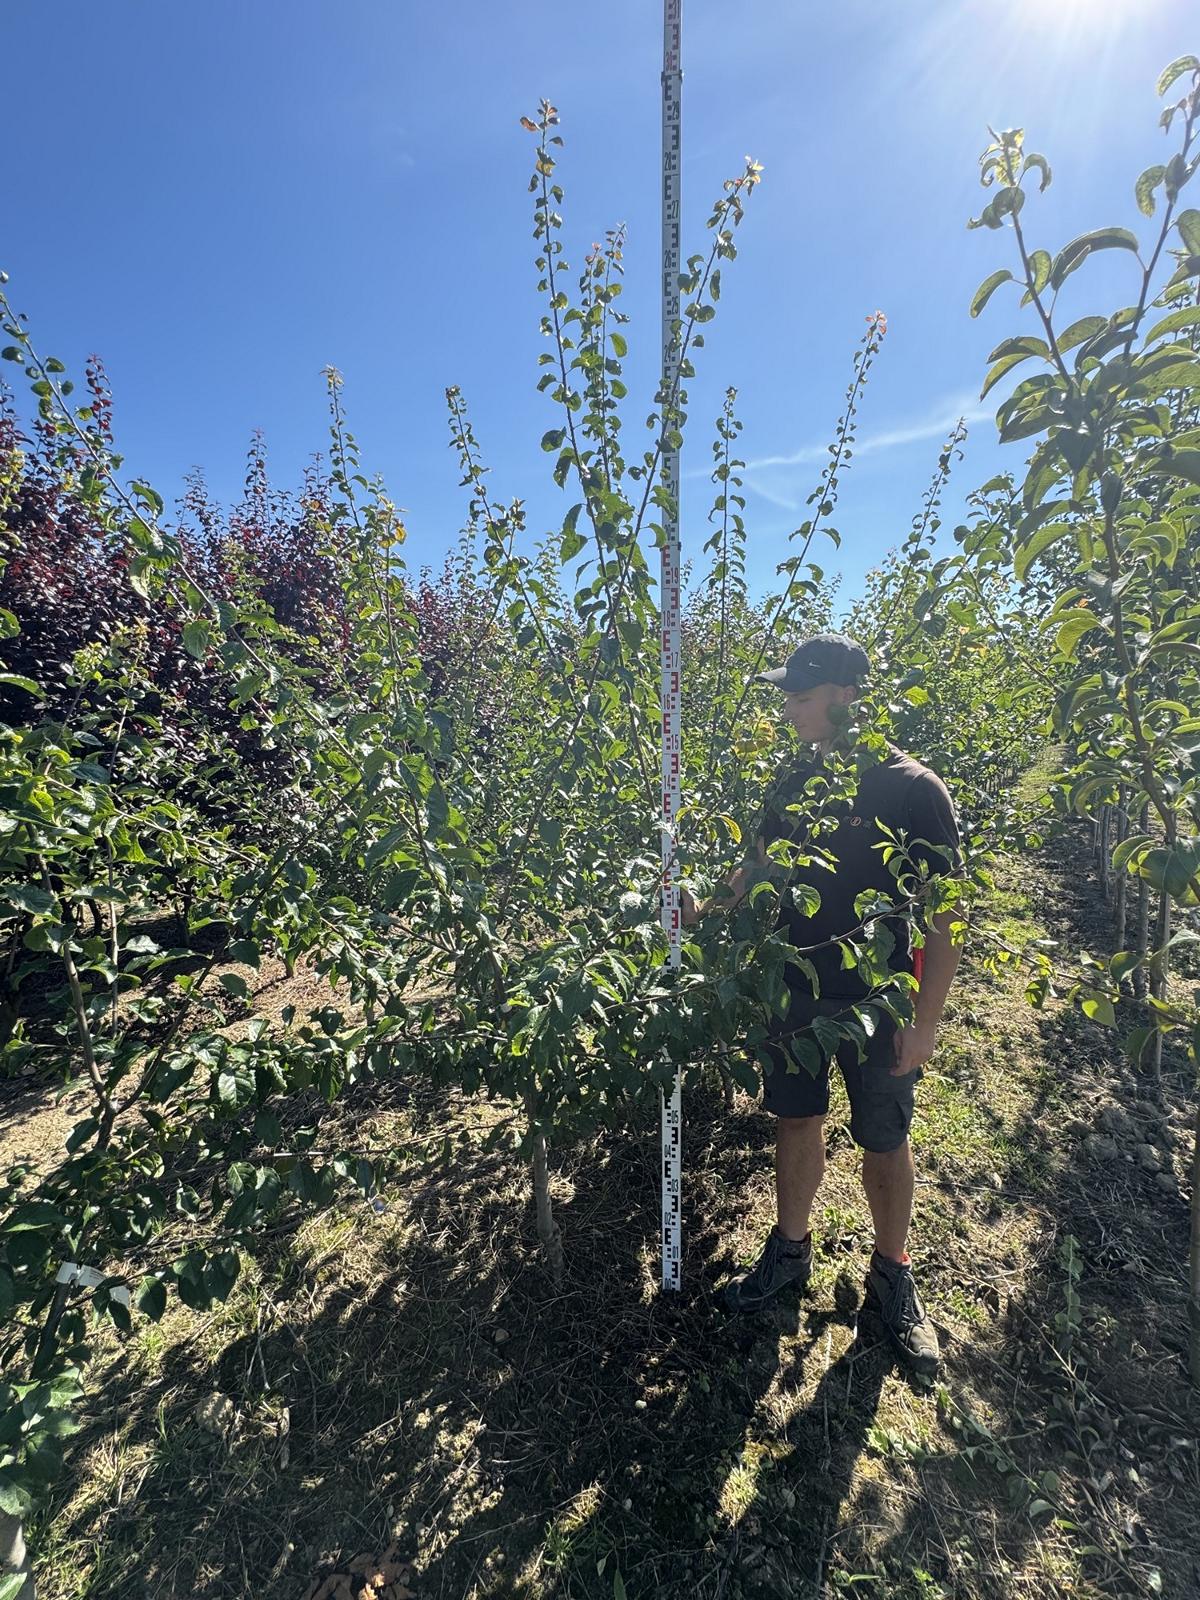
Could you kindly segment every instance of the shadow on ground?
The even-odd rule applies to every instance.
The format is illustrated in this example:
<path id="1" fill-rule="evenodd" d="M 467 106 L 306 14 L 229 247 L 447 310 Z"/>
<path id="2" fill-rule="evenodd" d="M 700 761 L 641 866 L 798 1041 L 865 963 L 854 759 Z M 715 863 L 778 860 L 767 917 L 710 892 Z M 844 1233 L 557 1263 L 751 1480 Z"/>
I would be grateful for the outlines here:
<path id="1" fill-rule="evenodd" d="M 743 1099 L 731 1114 L 708 1082 L 688 1092 L 684 1292 L 657 1295 L 657 1129 L 649 1125 L 559 1152 L 555 1179 L 568 1276 L 556 1287 L 538 1263 L 525 1172 L 502 1154 L 409 1169 L 379 1216 L 364 1204 L 285 1243 L 212 1323 L 141 1338 L 112 1363 L 73 1455 L 85 1484 L 43 1534 L 43 1597 L 130 1595 L 394 1600 L 481 1595 L 803 1597 L 857 1591 L 906 1599 L 1148 1593 L 1196 1592 L 1191 1537 L 1200 1506 L 1197 1408 L 1182 1387 L 1184 1206 L 1127 1160 L 1097 1171 L 1068 1127 L 1145 1095 L 1112 1066 L 1111 1043 L 1063 1011 L 1039 1016 L 983 974 L 958 1000 L 961 1069 L 954 1086 L 928 1085 L 929 1143 L 921 1149 L 921 1276 L 946 1346 L 941 1393 L 901 1376 L 859 1304 L 868 1240 L 841 1127 L 830 1125 L 836 1169 L 813 1290 L 749 1321 L 727 1316 L 716 1290 L 770 1224 L 770 1121 Z M 227 1440 L 200 1427 L 196 1402 L 214 1390 L 231 1398 L 241 1419 Z M 350 1560 L 395 1548 L 412 1567 L 407 1578 L 370 1585 Z M 1068 1235 L 1078 1239 L 1077 1309 L 1071 1310 Z M 1183 1085 L 1170 1082 L 1166 1112 L 1182 1108 Z M 1070 861 L 1041 864 L 1047 887 Z"/>

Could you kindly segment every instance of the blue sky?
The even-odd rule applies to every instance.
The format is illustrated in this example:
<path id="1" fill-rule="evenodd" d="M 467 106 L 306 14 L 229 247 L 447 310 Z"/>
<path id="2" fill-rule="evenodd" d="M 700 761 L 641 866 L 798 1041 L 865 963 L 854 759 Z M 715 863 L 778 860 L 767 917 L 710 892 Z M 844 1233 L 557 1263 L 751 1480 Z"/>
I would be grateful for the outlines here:
<path id="1" fill-rule="evenodd" d="M 652 393 L 658 340 L 659 0 L 611 0 L 604 8 L 474 0 L 440 8 L 398 0 L 215 0 L 189 5 L 130 0 L 104 8 L 10 0 L 3 30 L 9 66 L 0 116 L 8 190 L 0 262 L 42 348 L 77 369 L 92 349 L 108 364 L 126 466 L 171 498 L 195 465 L 223 500 L 237 495 L 251 430 L 265 432 L 273 481 L 290 486 L 327 437 L 322 366 L 336 364 L 364 457 L 407 511 L 410 563 L 441 563 L 465 512 L 445 423 L 444 387 L 462 386 L 500 496 L 525 498 L 535 534 L 557 526 L 569 502 L 553 484 L 538 440 L 557 418 L 535 387 L 540 349 L 528 178 L 534 142 L 518 122 L 546 94 L 563 114 L 566 257 L 573 267 L 608 225 L 627 223 L 625 310 L 631 314 L 627 444 L 639 438 Z M 964 228 L 984 202 L 976 170 L 988 124 L 1020 127 L 1054 165 L 1054 186 L 1025 209 L 1033 242 L 1053 248 L 1102 223 L 1146 228 L 1133 203 L 1134 177 L 1164 152 L 1153 82 L 1163 64 L 1200 44 L 1192 0 L 926 0 L 885 7 L 881 0 L 684 0 L 685 248 L 702 248 L 708 206 L 748 152 L 764 165 L 692 390 L 683 511 L 685 556 L 706 536 L 711 427 L 727 383 L 737 385 L 748 471 L 751 582 L 766 587 L 824 456 L 867 314 L 882 307 L 891 327 L 860 413 L 860 450 L 838 506 L 844 595 L 907 530 L 948 428 L 965 411 L 973 434 L 945 509 L 952 524 L 965 491 L 1020 455 L 995 446 L 991 410 L 976 399 L 989 350 L 1028 318 L 1002 289 L 978 323 L 966 314 L 975 285 L 1011 255 L 1008 235 Z M 1137 263 L 1117 251 L 1088 263 L 1071 281 L 1070 315 L 1122 305 Z"/>

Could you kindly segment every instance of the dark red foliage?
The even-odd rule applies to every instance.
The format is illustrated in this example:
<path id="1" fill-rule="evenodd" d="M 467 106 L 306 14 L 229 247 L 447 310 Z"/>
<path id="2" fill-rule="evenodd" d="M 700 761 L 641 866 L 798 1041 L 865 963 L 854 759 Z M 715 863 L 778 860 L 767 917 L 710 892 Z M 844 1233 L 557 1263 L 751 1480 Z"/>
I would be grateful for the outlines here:
<path id="1" fill-rule="evenodd" d="M 442 696 L 461 678 L 473 656 L 478 656 L 493 621 L 486 593 L 480 589 L 469 573 L 449 559 L 436 579 L 429 569 L 423 569 L 418 585 L 409 589 L 409 601 L 417 626 L 417 648 L 435 699 Z"/>
<path id="2" fill-rule="evenodd" d="M 63 463 L 39 426 L 26 436 L 7 405 L 0 409 L 0 485 L 0 533 L 6 565 L 0 575 L 0 604 L 15 615 L 20 632 L 0 644 L 3 669 L 37 682 L 53 715 L 69 698 L 68 679 L 73 659 L 83 646 L 109 641 L 118 630 L 140 629 L 140 651 L 146 679 L 176 706 L 184 705 L 233 730 L 237 725 L 225 709 L 226 686 L 182 647 L 182 619 L 167 607 L 146 601 L 128 581 L 128 552 L 121 538 L 105 532 L 76 484 L 81 461 Z M 256 437 L 251 449 L 246 495 L 226 518 L 209 500 L 199 477 L 193 479 L 180 507 L 180 534 L 190 565 L 217 598 L 255 595 L 265 601 L 276 620 L 318 647 L 296 643 L 294 650 L 319 661 L 345 645 L 347 629 L 337 560 L 322 548 L 330 488 L 314 465 L 299 497 L 270 490 L 261 440 Z M 111 402 L 100 363 L 94 357 L 87 369 L 95 423 L 106 437 L 110 429 Z M 0 686 L 0 718 L 18 724 L 32 716 L 36 702 L 24 689 Z"/>
<path id="3" fill-rule="evenodd" d="M 9 404 L 0 408 L 0 535 L 6 565 L 0 577 L 0 604 L 15 615 L 20 632 L 0 645 L 4 669 L 37 681 L 52 709 L 62 701 L 72 658 L 85 644 L 110 637 L 118 627 L 150 622 L 148 603 L 131 588 L 126 575 L 127 558 L 119 542 L 106 535 L 72 481 L 82 462 L 59 466 L 44 430 L 37 426 L 32 439 L 22 434 Z M 0 717 L 17 723 L 28 718 L 35 701 L 23 690 L 0 686 Z M 98 424 L 107 433 L 111 404 L 100 364 L 93 359 L 87 367 Z M 169 672 L 169 641 L 151 630 L 146 662 L 151 673 Z"/>
<path id="4" fill-rule="evenodd" d="M 0 642 L 0 666 L 41 686 L 42 703 L 21 689 L 0 687 L 0 718 L 15 724 L 64 710 L 76 692 L 70 681 L 72 661 L 82 648 L 136 631 L 146 694 L 144 708 L 186 765 L 202 724 L 248 764 L 279 767 L 279 752 L 261 750 L 258 731 L 228 707 L 230 685 L 213 661 L 199 662 L 183 647 L 183 617 L 168 603 L 147 601 L 129 582 L 129 552 L 120 536 L 105 532 L 78 484 L 84 455 L 64 454 L 62 440 L 35 424 L 24 434 L 10 406 L 0 399 L 0 553 L 7 561 L 0 575 L 0 604 L 15 615 L 20 632 Z M 309 468 L 298 494 L 272 488 L 260 435 L 250 445 L 243 498 L 227 512 L 212 500 L 198 471 L 178 504 L 176 527 L 190 569 L 211 597 L 235 603 L 262 602 L 291 635 L 277 644 L 313 673 L 318 690 L 336 683 L 350 639 L 335 489 L 317 459 Z M 435 696 L 467 694 L 470 720 L 484 741 L 509 711 L 489 656 L 496 648 L 492 600 L 463 560 L 449 561 L 437 577 L 427 571 L 407 591 L 421 656 Z M 111 399 L 100 361 L 92 357 L 87 368 L 92 424 L 107 441 L 111 436 Z"/>
<path id="5" fill-rule="evenodd" d="M 314 461 L 307 471 L 299 496 L 270 487 L 261 435 L 255 434 L 250 450 L 243 498 L 227 516 L 210 502 L 200 474 L 193 474 L 180 508 L 183 519 L 193 524 L 210 588 L 221 598 L 233 600 L 241 587 L 266 602 L 276 621 L 307 638 L 316 639 L 324 649 L 344 649 L 349 638 L 338 555 L 330 549 L 331 485 Z"/>

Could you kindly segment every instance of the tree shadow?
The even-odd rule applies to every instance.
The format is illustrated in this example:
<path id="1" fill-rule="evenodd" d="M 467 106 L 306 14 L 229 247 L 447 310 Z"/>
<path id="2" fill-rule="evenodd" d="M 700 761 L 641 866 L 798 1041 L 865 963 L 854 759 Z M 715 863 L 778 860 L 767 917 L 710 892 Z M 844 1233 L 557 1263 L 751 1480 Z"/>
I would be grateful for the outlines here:
<path id="1" fill-rule="evenodd" d="M 1108 1551 L 1119 1516 L 1124 1568 L 1101 1558 L 1100 1577 L 1113 1593 L 1142 1571 L 1141 1533 L 1159 1539 L 1164 1586 L 1187 1592 L 1195 1486 L 1163 1476 L 1200 1421 L 1180 1382 L 1184 1305 L 1166 1292 L 1186 1246 L 1186 1210 L 1127 1162 L 1109 1172 L 1088 1165 L 1063 1129 L 1070 1107 L 1131 1090 L 1091 1032 L 1050 1013 L 1031 1024 L 1045 1067 L 1015 1120 L 998 1104 L 971 1107 L 1000 1153 L 990 1170 L 931 1173 L 943 1251 L 921 1273 L 944 1336 L 943 1402 L 899 1375 L 833 1243 L 824 1246 L 813 1290 L 746 1320 L 729 1316 L 718 1301 L 735 1238 L 769 1167 L 772 1120 L 743 1102 L 730 1114 L 710 1084 L 688 1087 L 683 1292 L 658 1293 L 658 1142 L 652 1117 L 557 1149 L 553 1185 L 568 1258 L 564 1283 L 549 1279 L 537 1253 L 526 1169 L 501 1150 L 446 1162 L 416 1161 L 390 1182 L 384 1214 L 358 1204 L 283 1240 L 208 1329 L 200 1318 L 112 1354 L 71 1460 L 85 1486 L 41 1533 L 44 1595 L 72 1594 L 69 1563 L 88 1565 L 89 1595 L 197 1596 L 302 1600 L 316 1577 L 350 1579 L 349 1560 L 399 1546 L 421 1598 L 547 1594 L 611 1600 L 617 1571 L 629 1596 L 661 1592 L 697 1600 L 819 1595 L 858 1576 L 876 1595 L 1005 1597 L 1036 1588 L 1048 1521 L 1029 1514 L 1029 1485 L 1055 1469 L 1052 1510 Z M 1079 1326 L 1067 1339 L 1056 1327 L 1069 1280 L 1058 1248 L 1068 1232 L 1080 1241 Z M 215 1389 L 232 1399 L 243 1420 L 228 1444 L 200 1428 L 196 1403 Z M 371 1105 L 407 1109 L 430 1124 L 448 1108 L 438 1093 L 371 1086 Z M 1005 1276 L 1006 1231 L 1021 1224 L 1033 1241 L 1019 1283 Z M 946 1324 L 954 1295 L 969 1295 L 977 1322 Z M 1111 1471 L 1100 1518 L 1085 1497 Z M 1142 1487 L 1129 1481 L 1122 1446 L 1137 1460 Z M 978 1425 L 1000 1444 L 976 1451 Z"/>
<path id="2" fill-rule="evenodd" d="M 524 1170 L 496 1152 L 463 1167 L 414 1169 L 382 1218 L 364 1206 L 349 1220 L 305 1232 L 263 1264 L 261 1283 L 236 1289 L 219 1329 L 115 1352 L 97 1375 L 96 1398 L 71 1458 L 90 1488 L 61 1505 L 51 1534 L 43 1530 L 43 1590 L 59 1593 L 56 1564 L 87 1544 L 100 1547 L 89 1594 L 126 1593 L 132 1571 L 146 1596 L 301 1596 L 314 1577 L 336 1574 L 350 1557 L 398 1544 L 415 1565 L 421 1596 L 540 1592 L 554 1581 L 573 1593 L 610 1596 L 617 1569 L 634 1593 L 650 1580 L 669 1593 L 711 1584 L 749 1542 L 743 1530 L 769 1485 L 792 1481 L 798 1506 L 814 1440 L 829 1439 L 830 1417 L 857 1419 L 834 1430 L 821 1492 L 828 1501 L 851 1471 L 882 1376 L 858 1348 L 830 1356 L 830 1339 L 845 1343 L 851 1322 L 796 1298 L 755 1319 L 730 1318 L 714 1297 L 732 1263 L 722 1241 L 735 1224 L 749 1123 L 763 1142 L 762 1118 L 731 1129 L 714 1094 L 690 1097 L 692 1143 L 726 1180 L 722 1205 L 690 1203 L 683 1293 L 667 1298 L 657 1292 L 657 1150 L 610 1134 L 560 1153 L 558 1210 L 567 1243 L 567 1279 L 555 1285 L 536 1259 Z M 241 1420 L 228 1440 L 203 1431 L 196 1404 L 215 1390 L 232 1399 Z M 127 1460 L 137 1493 L 120 1493 L 93 1467 L 98 1453 Z M 765 1435 L 759 1421 L 765 1404 L 774 1420 Z"/>

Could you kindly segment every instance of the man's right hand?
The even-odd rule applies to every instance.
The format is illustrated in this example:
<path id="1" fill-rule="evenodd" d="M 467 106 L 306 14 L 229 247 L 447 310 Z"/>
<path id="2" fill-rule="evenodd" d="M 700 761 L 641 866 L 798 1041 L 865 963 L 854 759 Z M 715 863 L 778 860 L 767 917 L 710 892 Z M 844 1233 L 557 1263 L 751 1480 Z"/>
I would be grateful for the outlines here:
<path id="1" fill-rule="evenodd" d="M 690 890 L 686 886 L 680 885 L 680 899 L 681 921 L 683 926 L 688 927 L 692 926 L 698 921 L 701 914 L 699 905 Z"/>

